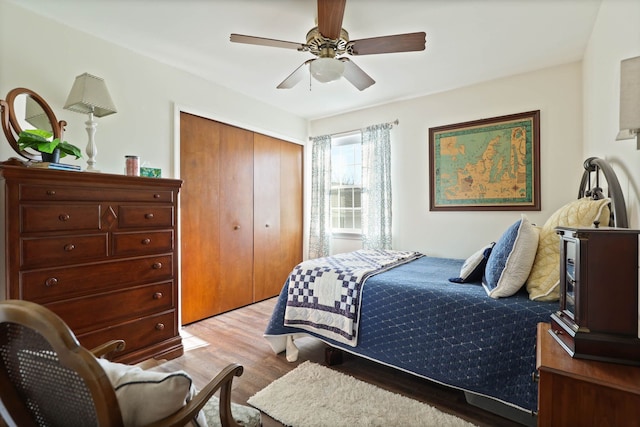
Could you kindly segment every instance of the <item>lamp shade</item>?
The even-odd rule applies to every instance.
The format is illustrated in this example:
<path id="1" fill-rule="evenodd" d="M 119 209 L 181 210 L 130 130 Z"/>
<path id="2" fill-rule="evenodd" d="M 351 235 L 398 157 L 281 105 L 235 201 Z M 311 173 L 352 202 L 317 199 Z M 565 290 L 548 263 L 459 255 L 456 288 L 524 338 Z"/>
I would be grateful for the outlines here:
<path id="1" fill-rule="evenodd" d="M 104 79 L 85 73 L 76 77 L 66 102 L 64 108 L 68 110 L 83 113 L 92 113 L 97 117 L 102 117 L 111 114 L 116 113 L 117 111 L 108 91 Z"/>
<path id="2" fill-rule="evenodd" d="M 626 139 L 625 136 L 632 138 L 637 134 L 640 129 L 640 55 L 639 57 L 631 58 L 621 61 L 620 88 L 620 133 L 617 139 Z"/>
<path id="3" fill-rule="evenodd" d="M 310 72 L 313 77 L 320 82 L 325 83 L 337 80 L 343 76 L 345 66 L 343 62 L 335 58 L 319 58 L 314 60 L 310 64 Z"/>

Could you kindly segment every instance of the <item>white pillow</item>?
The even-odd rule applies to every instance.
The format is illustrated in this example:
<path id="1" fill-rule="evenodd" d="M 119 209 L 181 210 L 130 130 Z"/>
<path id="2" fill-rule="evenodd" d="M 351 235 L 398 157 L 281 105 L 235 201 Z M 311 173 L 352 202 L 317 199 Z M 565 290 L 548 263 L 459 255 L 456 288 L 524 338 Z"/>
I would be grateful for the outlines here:
<path id="1" fill-rule="evenodd" d="M 539 235 L 539 229 L 530 223 L 527 217 L 523 214 L 521 219 L 508 228 L 496 243 L 492 250 L 486 265 L 483 280 L 483 285 L 488 295 L 493 298 L 513 296 L 524 285 L 531 270 L 537 250 Z"/>
<path id="2" fill-rule="evenodd" d="M 448 280 L 455 283 L 464 283 L 480 281 L 484 273 L 485 267 L 490 254 L 495 242 L 492 242 L 485 246 L 466 259 L 462 266 L 458 277 L 449 278 Z"/>
<path id="3" fill-rule="evenodd" d="M 117 363 L 102 359 L 97 359 L 107 375 L 115 390 L 125 427 L 146 425 L 164 418 L 178 411 L 195 396 L 196 391 L 191 378 L 183 371 L 167 373 L 145 370 L 138 367 Z M 197 418 L 198 426 L 208 426 L 205 417 L 201 410 Z"/>

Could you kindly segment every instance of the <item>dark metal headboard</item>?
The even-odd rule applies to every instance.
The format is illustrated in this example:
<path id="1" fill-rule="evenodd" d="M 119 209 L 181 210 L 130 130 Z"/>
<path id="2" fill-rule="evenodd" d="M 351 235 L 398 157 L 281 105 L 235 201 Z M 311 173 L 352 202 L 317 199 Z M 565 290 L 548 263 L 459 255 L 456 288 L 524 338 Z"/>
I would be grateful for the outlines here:
<path id="1" fill-rule="evenodd" d="M 624 197 L 619 182 L 615 173 L 609 164 L 602 159 L 595 157 L 586 159 L 583 165 L 585 170 L 583 174 L 578 195 L 578 198 L 587 197 L 592 197 L 596 199 L 607 197 L 611 198 L 611 214 L 610 225 L 620 228 L 628 228 L 628 223 L 626 206 Z M 599 172 L 602 172 L 606 180 L 608 189 L 606 197 L 602 192 L 603 191 L 599 184 L 600 180 Z M 592 187 L 591 173 L 595 171 L 595 181 Z"/>

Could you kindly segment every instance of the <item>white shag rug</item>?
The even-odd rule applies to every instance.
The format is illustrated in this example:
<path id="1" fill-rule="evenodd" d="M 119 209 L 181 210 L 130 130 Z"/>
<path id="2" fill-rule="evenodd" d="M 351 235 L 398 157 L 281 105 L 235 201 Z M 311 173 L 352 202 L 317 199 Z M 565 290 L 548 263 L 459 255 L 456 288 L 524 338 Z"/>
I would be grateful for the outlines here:
<path id="1" fill-rule="evenodd" d="M 393 393 L 320 365 L 307 361 L 282 377 L 276 380 L 250 398 L 247 402 L 287 426 L 297 427 L 378 426 L 426 426 L 443 427 L 474 426 L 469 422 L 425 404 L 398 394 Z"/>

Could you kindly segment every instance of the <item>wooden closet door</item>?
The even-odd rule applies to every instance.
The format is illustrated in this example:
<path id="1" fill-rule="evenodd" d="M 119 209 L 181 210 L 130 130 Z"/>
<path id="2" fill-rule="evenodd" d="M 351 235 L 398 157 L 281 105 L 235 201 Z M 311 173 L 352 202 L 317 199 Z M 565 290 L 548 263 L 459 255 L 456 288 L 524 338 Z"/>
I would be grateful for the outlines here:
<path id="1" fill-rule="evenodd" d="M 291 270 L 302 261 L 303 245 L 303 146 L 292 143 L 283 143 L 281 147 L 280 182 L 281 194 L 286 195 L 280 208 L 281 226 L 281 240 L 282 274 L 286 278 Z M 281 286 L 285 283 L 283 278 Z"/>
<path id="2" fill-rule="evenodd" d="M 183 186 L 180 198 L 181 253 L 181 316 L 183 325 L 209 316 L 215 312 L 215 297 L 220 276 L 219 216 L 219 148 L 220 142 L 219 127 L 216 122 L 181 112 L 180 117 L 180 168 Z"/>
<path id="3" fill-rule="evenodd" d="M 280 191 L 280 149 L 281 141 L 261 134 L 254 134 L 254 300 L 259 301 L 275 295 L 273 291 L 274 284 L 282 280 L 279 276 L 281 260 L 280 230 L 281 226 L 280 213 L 281 196 Z"/>
<path id="4" fill-rule="evenodd" d="M 220 245 L 219 260 L 221 267 L 221 274 L 216 303 L 216 314 L 253 303 L 253 202 L 254 196 L 253 181 L 253 132 L 220 123 L 221 129 L 220 158 L 222 162 L 220 166 Z"/>
<path id="5" fill-rule="evenodd" d="M 181 297 L 182 323 L 187 324 L 252 302 L 253 248 L 252 240 L 253 206 L 253 137 L 251 132 L 182 112 L 180 118 L 180 165 L 183 190 L 180 197 L 181 235 Z"/>
<path id="6" fill-rule="evenodd" d="M 277 295 L 280 291 L 287 277 L 294 266 L 302 260 L 302 146 L 259 134 L 255 134 L 254 141 L 254 207 L 255 211 L 254 222 L 254 300 L 259 301 Z"/>

